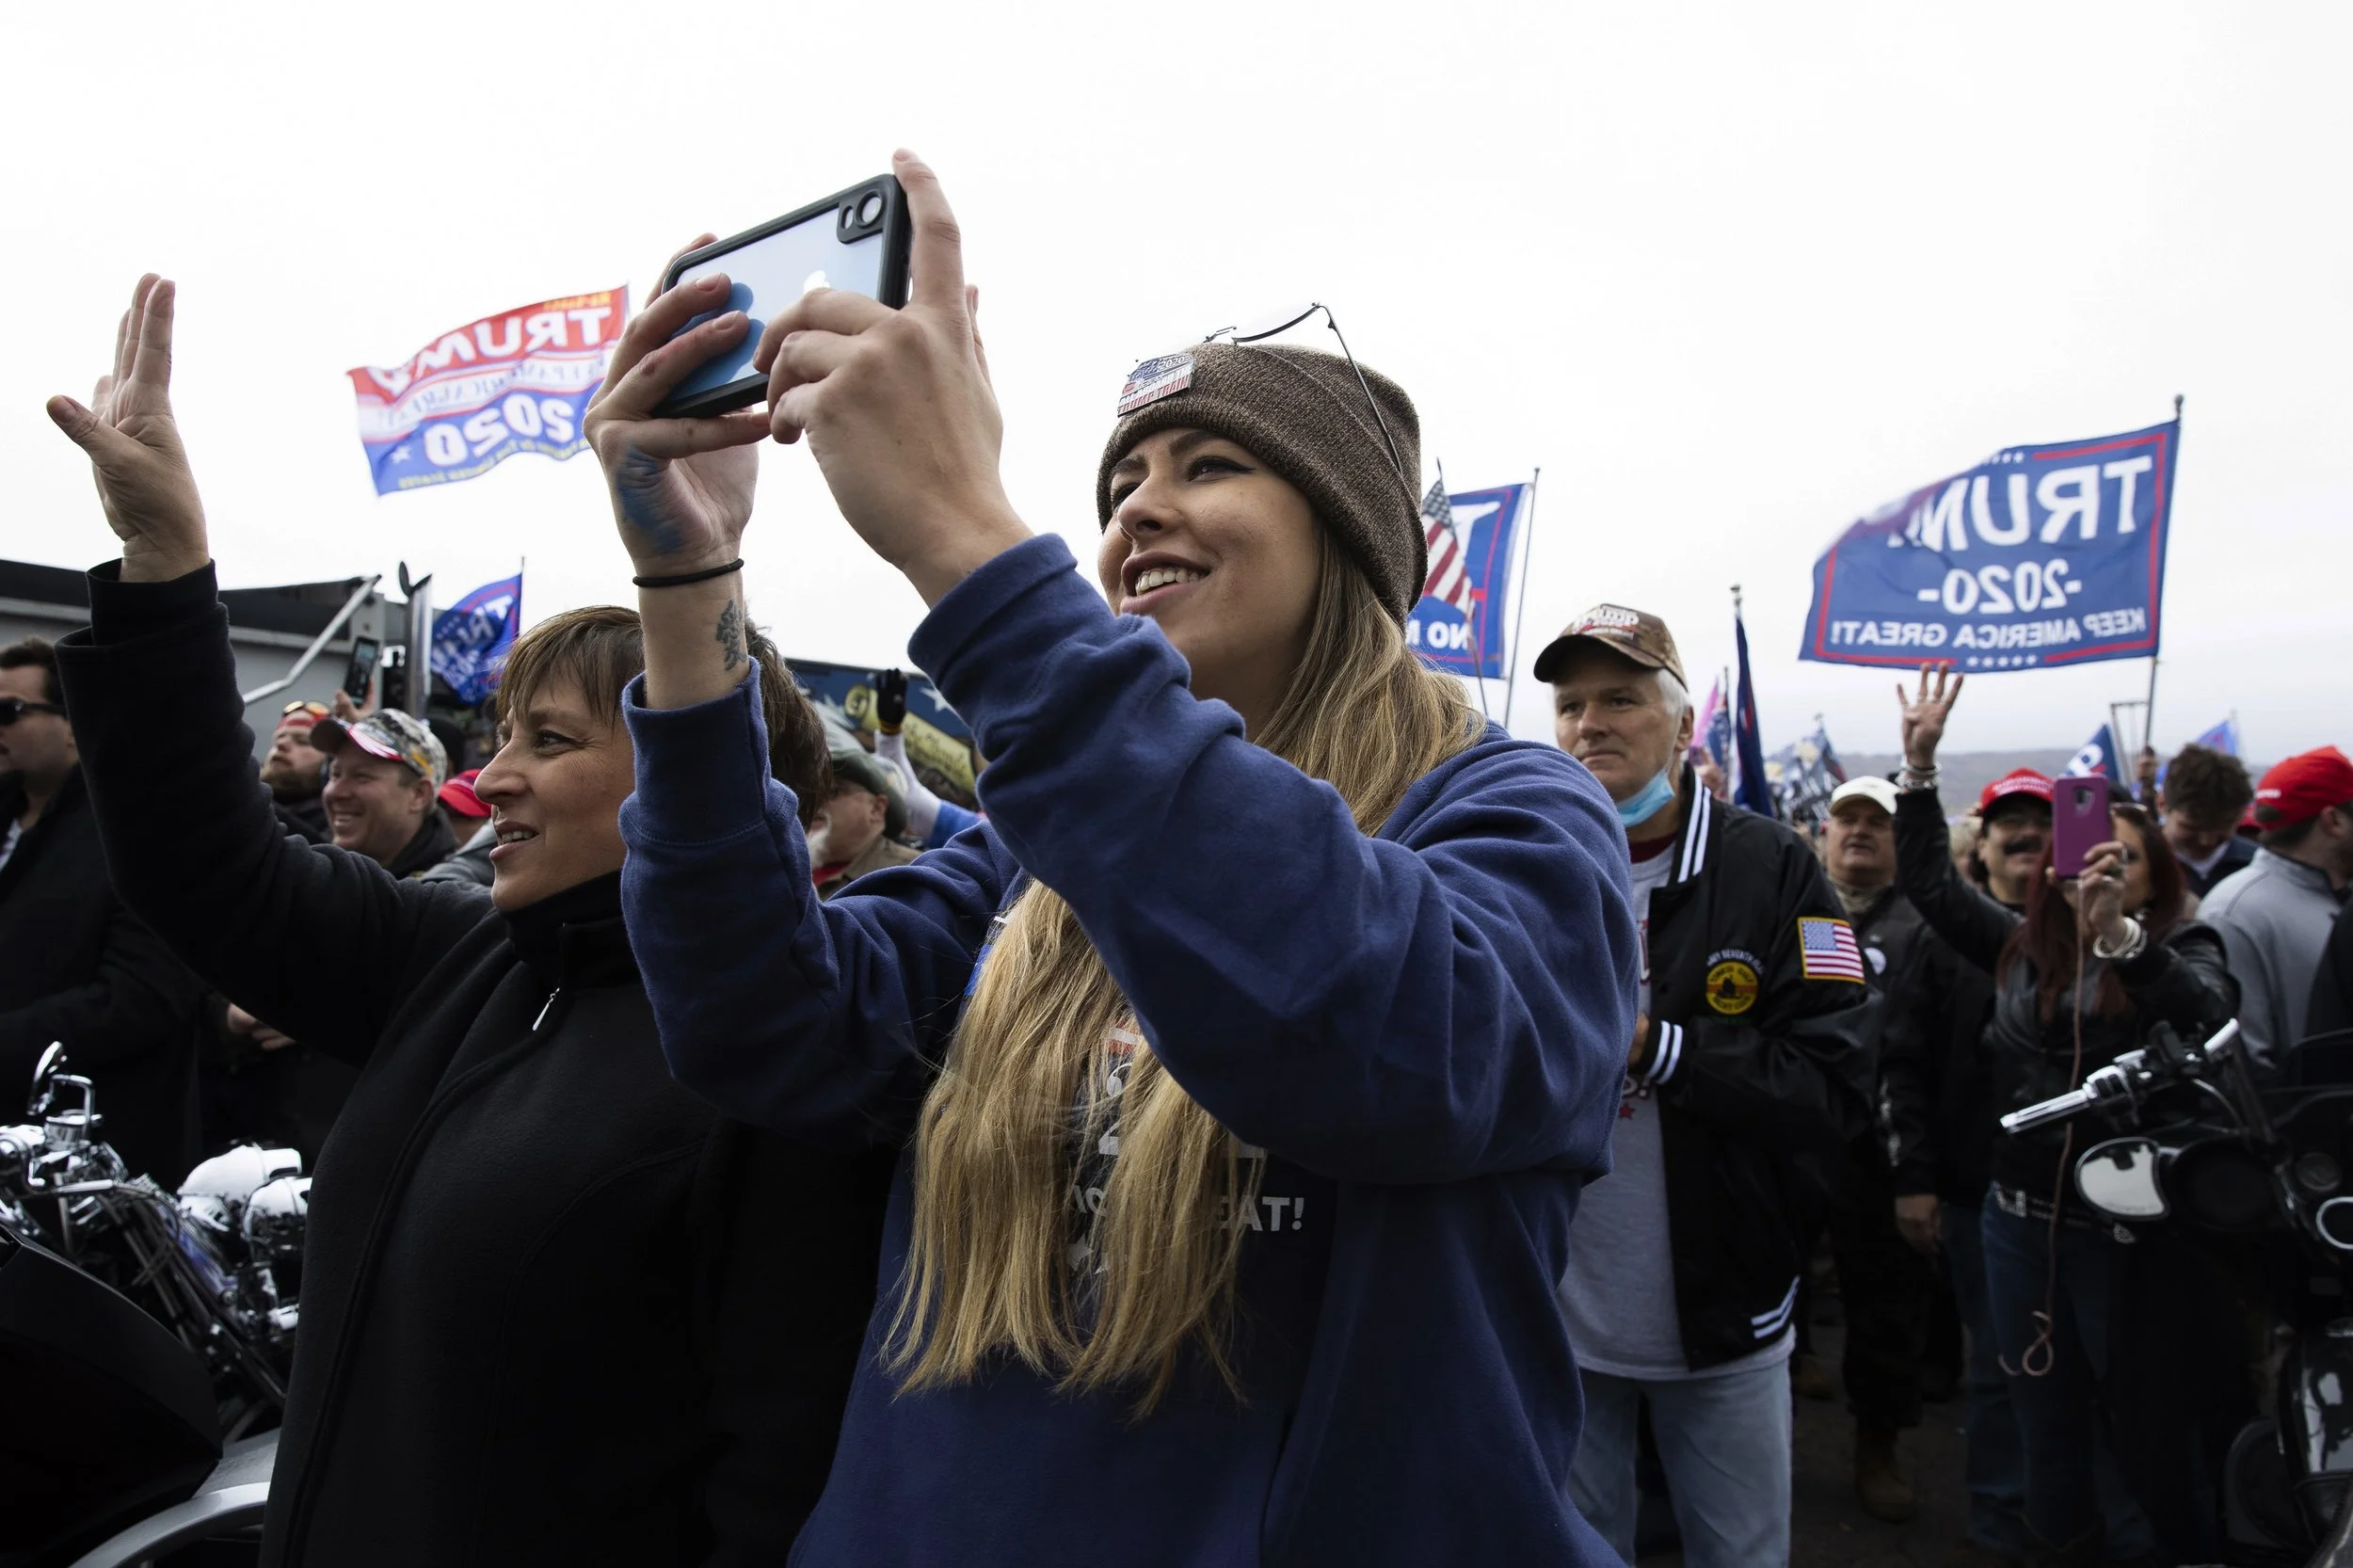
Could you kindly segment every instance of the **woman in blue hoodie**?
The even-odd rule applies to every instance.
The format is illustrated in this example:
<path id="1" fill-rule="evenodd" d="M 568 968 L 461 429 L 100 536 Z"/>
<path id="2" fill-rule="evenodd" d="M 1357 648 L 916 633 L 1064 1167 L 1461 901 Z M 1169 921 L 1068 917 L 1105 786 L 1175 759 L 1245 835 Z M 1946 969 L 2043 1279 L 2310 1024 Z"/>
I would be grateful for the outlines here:
<path id="1" fill-rule="evenodd" d="M 771 377 L 768 409 L 682 423 L 650 412 L 688 369 L 752 328 L 736 313 L 671 335 L 727 294 L 723 278 L 658 298 L 628 330 L 588 424 L 644 592 L 648 672 L 627 698 L 639 785 L 624 814 L 628 925 L 675 1074 L 730 1113 L 839 1145 L 901 1144 L 874 1320 L 827 1489 L 794 1554 L 795 1563 L 1606 1563 L 1609 1554 L 1566 1501 L 1578 1383 L 1554 1295 L 1580 1185 L 1602 1173 L 1633 1024 L 1637 954 L 1622 836 L 1606 793 L 1559 751 L 1509 740 L 1409 653 L 1401 630 L 1423 580 L 1416 415 L 1401 390 L 1343 358 L 1213 343 L 1137 368 L 1097 474 L 1100 596 L 1013 514 L 997 474 L 1000 426 L 947 206 L 929 169 L 899 155 L 917 233 L 908 307 L 819 291 L 769 323 L 756 361 Z M 931 605 L 910 648 L 980 740 L 987 822 L 821 904 L 789 793 L 767 777 L 738 567 L 760 436 L 808 441 L 846 518 Z"/>

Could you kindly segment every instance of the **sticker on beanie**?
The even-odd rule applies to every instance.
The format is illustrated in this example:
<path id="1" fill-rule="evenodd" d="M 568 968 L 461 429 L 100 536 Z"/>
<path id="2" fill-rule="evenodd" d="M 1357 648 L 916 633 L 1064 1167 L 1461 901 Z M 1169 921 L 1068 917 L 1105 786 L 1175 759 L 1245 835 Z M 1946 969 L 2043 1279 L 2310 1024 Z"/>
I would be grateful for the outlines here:
<path id="1" fill-rule="evenodd" d="M 1150 359 L 1136 366 L 1122 388 L 1117 408 L 1118 414 L 1123 417 L 1144 407 L 1188 389 L 1191 385 L 1194 360 L 1191 353 L 1182 353 Z"/>

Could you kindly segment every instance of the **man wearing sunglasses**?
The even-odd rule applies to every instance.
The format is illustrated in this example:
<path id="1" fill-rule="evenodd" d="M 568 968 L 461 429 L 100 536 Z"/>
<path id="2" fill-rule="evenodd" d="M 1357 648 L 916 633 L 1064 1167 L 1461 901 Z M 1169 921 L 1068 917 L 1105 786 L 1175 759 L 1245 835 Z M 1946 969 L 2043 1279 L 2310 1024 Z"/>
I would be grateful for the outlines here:
<path id="1" fill-rule="evenodd" d="M 170 1189 L 183 1177 L 199 1152 L 196 1081 L 198 984 L 114 896 L 48 642 L 30 638 L 0 649 L 0 1117 L 20 1111 L 40 1056 L 53 1041 L 66 1045 L 72 1068 L 93 1079 L 106 1138 L 133 1168 Z"/>

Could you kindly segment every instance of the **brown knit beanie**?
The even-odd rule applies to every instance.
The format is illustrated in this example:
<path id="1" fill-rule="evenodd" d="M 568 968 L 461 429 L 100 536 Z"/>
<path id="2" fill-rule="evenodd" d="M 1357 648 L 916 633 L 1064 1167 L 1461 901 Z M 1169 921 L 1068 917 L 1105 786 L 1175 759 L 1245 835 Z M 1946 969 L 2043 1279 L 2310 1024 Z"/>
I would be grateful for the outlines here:
<path id="1" fill-rule="evenodd" d="M 1382 605 L 1402 625 L 1418 600 L 1427 573 L 1427 548 L 1412 478 L 1418 470 L 1418 421 L 1412 402 L 1398 385 L 1369 368 L 1363 373 L 1405 471 L 1401 476 L 1353 369 L 1345 358 L 1294 346 L 1208 343 L 1140 368 L 1165 381 L 1184 381 L 1182 360 L 1190 358 L 1190 381 L 1136 406 L 1114 425 L 1098 467 L 1096 497 L 1100 526 L 1109 527 L 1112 470 L 1144 438 L 1168 428 L 1200 428 L 1240 443 L 1304 493 L 1321 520 L 1368 576 Z"/>

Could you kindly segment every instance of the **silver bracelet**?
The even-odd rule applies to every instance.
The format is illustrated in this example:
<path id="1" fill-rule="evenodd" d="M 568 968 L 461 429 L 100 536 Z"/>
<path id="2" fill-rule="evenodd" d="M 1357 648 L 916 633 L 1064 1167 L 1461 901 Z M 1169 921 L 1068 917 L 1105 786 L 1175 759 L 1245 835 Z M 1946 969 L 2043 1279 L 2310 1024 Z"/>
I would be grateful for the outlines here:
<path id="1" fill-rule="evenodd" d="M 1914 768 L 1907 761 L 1900 767 L 1897 782 L 1898 790 L 1904 792 L 1934 791 L 1940 786 L 1942 770 L 1934 764 L 1924 770 Z"/>
<path id="2" fill-rule="evenodd" d="M 2131 928 L 2130 934 L 2120 948 L 2110 952 L 2102 938 L 2095 936 L 2092 946 L 2093 955 L 2108 961 L 2123 961 L 2137 956 L 2146 945 L 2147 936 L 2146 928 L 2137 920 L 2128 917 L 2125 921 Z"/>

